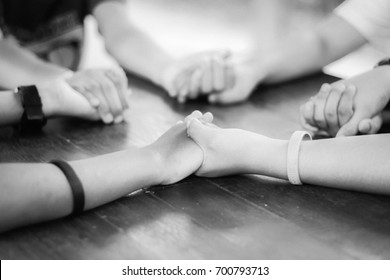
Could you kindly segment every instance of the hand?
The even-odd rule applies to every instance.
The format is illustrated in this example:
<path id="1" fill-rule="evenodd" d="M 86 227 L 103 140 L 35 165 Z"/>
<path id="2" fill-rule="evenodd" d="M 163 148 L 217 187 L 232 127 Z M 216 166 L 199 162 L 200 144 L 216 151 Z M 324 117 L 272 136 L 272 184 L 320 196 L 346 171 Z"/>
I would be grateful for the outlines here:
<path id="1" fill-rule="evenodd" d="M 218 93 L 212 94 L 208 97 L 210 103 L 225 104 L 230 104 L 235 103 L 242 102 L 248 99 L 250 95 L 261 80 L 261 75 L 258 75 L 258 66 L 254 63 L 252 58 L 248 57 L 249 58 L 239 58 L 234 62 L 233 60 L 233 73 L 230 75 L 234 78 L 230 78 L 230 84 L 222 91 Z"/>
<path id="2" fill-rule="evenodd" d="M 195 99 L 202 95 L 209 94 L 221 91 L 228 88 L 228 84 L 232 79 L 232 71 L 230 63 L 230 52 L 225 50 L 221 51 L 217 51 L 203 52 L 189 57 L 171 65 L 164 71 L 162 79 L 162 85 L 168 92 L 171 97 L 177 98 L 178 101 L 182 103 L 189 99 Z"/>
<path id="3" fill-rule="evenodd" d="M 215 177 L 235 174 L 246 173 L 253 168 L 251 166 L 251 155 L 246 155 L 245 152 L 249 150 L 254 144 L 260 144 L 261 147 L 269 147 L 272 140 L 267 137 L 239 129 L 222 129 L 210 123 L 207 123 L 200 119 L 194 118 L 186 120 L 187 128 L 187 132 L 190 138 L 194 140 L 199 145 L 203 151 L 203 162 L 200 168 L 196 171 L 196 175 L 207 177 Z M 267 148 L 263 149 L 267 152 Z"/>
<path id="4" fill-rule="evenodd" d="M 129 102 L 128 82 L 125 74 L 122 69 L 90 69 L 86 70 L 82 70 L 74 74 L 71 78 L 67 79 L 68 84 L 74 89 L 81 93 L 90 103 L 93 107 L 97 108 L 100 118 L 106 123 L 120 123 L 128 118 L 130 100 Z"/>
<path id="5" fill-rule="evenodd" d="M 188 137 L 185 123 L 181 121 L 176 124 L 165 133 L 155 142 L 148 147 L 157 157 L 160 168 L 159 168 L 161 176 L 161 184 L 166 185 L 175 183 L 194 173 L 201 165 L 203 160 L 203 155 L 202 151 L 197 144 Z M 210 113 L 203 116 L 199 111 L 196 111 L 186 118 L 188 120 L 196 117 L 200 118 L 207 123 L 213 120 Z"/>
<path id="6" fill-rule="evenodd" d="M 344 83 L 336 83 L 332 84 L 324 84 L 317 95 L 313 97 L 300 108 L 300 117 L 302 126 L 313 134 L 327 136 L 335 136 L 342 126 L 343 126 L 352 118 L 354 107 L 354 100 L 357 90 L 355 86 L 351 85 L 346 86 Z"/>
<path id="7" fill-rule="evenodd" d="M 355 135 L 359 132 L 363 134 L 372 134 L 377 132 L 380 128 L 382 124 L 382 118 L 381 113 L 389 101 L 390 97 L 390 85 L 388 75 L 389 67 L 381 67 L 350 79 L 337 82 L 331 85 L 326 84 L 322 86 L 320 92 L 311 100 L 301 107 L 301 121 L 304 127 L 316 134 L 322 134 L 334 136 L 350 136 Z"/>
<path id="8" fill-rule="evenodd" d="M 91 120 L 99 120 L 100 118 L 99 114 L 96 108 L 91 106 L 87 99 L 80 93 L 75 90 L 66 82 L 61 79 L 55 81 L 50 83 L 42 84 L 37 85 L 38 90 L 42 101 L 43 106 L 43 110 L 45 114 L 48 118 L 57 117 L 77 117 L 86 119 Z"/>

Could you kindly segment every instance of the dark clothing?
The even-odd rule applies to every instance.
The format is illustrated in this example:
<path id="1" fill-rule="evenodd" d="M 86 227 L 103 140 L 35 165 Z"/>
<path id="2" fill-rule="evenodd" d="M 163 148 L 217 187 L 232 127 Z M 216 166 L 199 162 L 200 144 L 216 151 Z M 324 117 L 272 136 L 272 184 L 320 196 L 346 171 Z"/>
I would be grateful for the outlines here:
<path id="1" fill-rule="evenodd" d="M 32 51 L 44 59 L 56 62 L 70 68 L 76 68 L 80 58 L 84 35 L 83 25 L 85 17 L 101 2 L 116 0 L 0 0 L 0 27 L 5 38 L 11 38 L 17 41 L 20 45 L 25 47 Z"/>

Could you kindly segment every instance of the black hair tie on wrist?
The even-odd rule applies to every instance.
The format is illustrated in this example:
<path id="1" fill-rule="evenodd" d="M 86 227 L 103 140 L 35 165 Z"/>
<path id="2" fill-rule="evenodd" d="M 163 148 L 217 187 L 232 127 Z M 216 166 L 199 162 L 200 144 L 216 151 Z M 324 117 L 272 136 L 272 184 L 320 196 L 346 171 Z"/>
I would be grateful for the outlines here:
<path id="1" fill-rule="evenodd" d="M 76 215 L 82 213 L 84 209 L 85 201 L 85 195 L 83 187 L 81 182 L 77 175 L 71 166 L 65 161 L 57 160 L 52 160 L 54 161 L 50 161 L 50 163 L 58 167 L 63 173 L 67 179 L 71 188 L 73 197 L 73 210 L 71 215 Z"/>

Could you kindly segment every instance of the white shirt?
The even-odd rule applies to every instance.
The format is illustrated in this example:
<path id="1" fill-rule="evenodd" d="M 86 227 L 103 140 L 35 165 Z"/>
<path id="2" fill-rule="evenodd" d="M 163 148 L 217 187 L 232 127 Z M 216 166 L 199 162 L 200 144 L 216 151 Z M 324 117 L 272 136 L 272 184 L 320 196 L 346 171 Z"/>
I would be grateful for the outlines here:
<path id="1" fill-rule="evenodd" d="M 375 47 L 389 55 L 390 55 L 390 0 L 347 0 L 337 8 L 336 7 L 335 13 L 353 26 Z"/>

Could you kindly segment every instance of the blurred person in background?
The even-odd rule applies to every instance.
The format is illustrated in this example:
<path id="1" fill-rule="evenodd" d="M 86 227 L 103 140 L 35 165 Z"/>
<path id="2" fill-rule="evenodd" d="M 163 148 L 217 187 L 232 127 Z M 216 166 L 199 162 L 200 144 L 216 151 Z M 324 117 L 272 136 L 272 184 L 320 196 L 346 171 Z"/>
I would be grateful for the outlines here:
<path id="1" fill-rule="evenodd" d="M 347 0 L 337 8 L 318 27 L 285 39 L 276 46 L 267 52 L 259 51 L 247 55 L 238 62 L 234 62 L 234 84 L 223 92 L 209 95 L 209 102 L 220 104 L 228 104 L 245 101 L 259 84 L 274 84 L 320 71 L 323 67 L 369 43 L 385 53 L 390 53 L 390 0 Z M 368 134 L 376 133 L 380 129 L 383 120 L 382 113 L 390 98 L 390 73 L 389 58 L 380 63 L 381 66 L 369 72 L 350 79 L 339 81 L 331 85 L 327 84 L 322 86 L 320 92 L 301 107 L 301 118 L 303 126 L 314 134 L 323 134 L 331 136 L 347 136 L 359 133 Z"/>
<path id="2" fill-rule="evenodd" d="M 107 50 L 125 70 L 144 78 L 164 88 L 170 95 L 182 102 L 189 98 L 196 98 L 199 94 L 214 93 L 219 92 L 227 88 L 227 77 L 230 67 L 228 61 L 230 54 L 225 50 L 219 50 L 199 53 L 179 60 L 173 58 L 144 33 L 135 26 L 129 18 L 125 0 L 41 0 L 37 1 L 17 0 L 0 0 L 0 27 L 2 35 L 0 42 L 0 86 L 4 88 L 13 88 L 19 85 L 33 84 L 51 80 L 55 78 L 69 79 L 78 67 L 82 53 L 84 40 L 84 20 L 87 15 L 92 15 L 96 20 Z M 100 87 L 100 91 L 97 95 L 110 99 L 110 95 L 115 95 L 115 84 L 109 79 L 102 83 L 96 83 L 103 77 L 90 72 L 84 84 L 79 81 L 77 89 L 82 92 L 88 97 L 95 93 L 95 89 Z M 113 119 L 119 121 L 124 117 L 117 113 Z M 108 100 L 104 103 L 118 103 L 118 100 Z"/>

